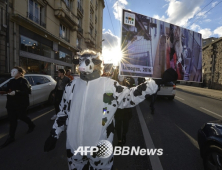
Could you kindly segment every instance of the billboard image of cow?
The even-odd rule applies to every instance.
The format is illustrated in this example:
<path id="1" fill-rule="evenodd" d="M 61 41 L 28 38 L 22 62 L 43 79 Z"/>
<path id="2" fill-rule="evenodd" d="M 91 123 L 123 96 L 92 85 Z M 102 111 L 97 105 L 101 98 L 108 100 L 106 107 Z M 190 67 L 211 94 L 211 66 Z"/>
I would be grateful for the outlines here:
<path id="1" fill-rule="evenodd" d="M 122 21 L 122 28 L 121 47 L 124 54 L 119 66 L 121 75 L 128 75 L 140 77 L 146 77 L 161 78 L 163 72 L 169 68 L 173 68 L 178 74 L 178 80 L 189 81 L 202 82 L 202 38 L 201 34 L 169 23 L 136 13 L 131 11 L 123 10 Z"/>

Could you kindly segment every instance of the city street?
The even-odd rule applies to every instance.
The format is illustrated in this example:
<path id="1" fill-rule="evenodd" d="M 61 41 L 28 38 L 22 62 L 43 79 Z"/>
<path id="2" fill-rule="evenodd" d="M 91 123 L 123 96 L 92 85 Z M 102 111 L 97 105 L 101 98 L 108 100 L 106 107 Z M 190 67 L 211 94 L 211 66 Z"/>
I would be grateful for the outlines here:
<path id="1" fill-rule="evenodd" d="M 146 143 L 146 138 L 152 137 L 148 140 L 153 142 L 155 148 L 163 148 L 163 156 L 159 156 L 159 162 L 150 157 L 144 156 L 116 156 L 114 159 L 114 170 L 123 170 L 127 169 L 131 170 L 161 170 L 153 168 L 159 163 L 158 166 L 165 170 L 203 170 L 202 160 L 200 156 L 197 141 L 197 131 L 203 124 L 205 122 L 221 118 L 222 101 L 218 99 L 195 93 L 195 88 L 192 92 L 181 88 L 178 85 L 176 96 L 174 100 L 170 101 L 164 98 L 158 98 L 155 105 L 156 110 L 154 115 L 150 115 L 149 102 L 146 100 L 133 109 L 133 116 L 130 122 L 127 138 L 126 146 L 139 146 L 142 148 L 147 148 L 151 143 Z M 50 119 L 54 112 L 54 108 L 50 106 L 41 107 L 30 110 L 29 115 L 37 126 L 33 133 L 26 135 L 27 127 L 23 122 L 19 122 L 16 134 L 16 141 L 7 147 L 0 150 L 0 161 L 1 169 L 6 170 L 44 170 L 48 169 L 61 170 L 68 170 L 65 146 L 65 142 L 66 134 L 62 133 L 54 150 L 48 153 L 44 153 L 43 150 L 44 143 L 49 134 L 53 123 Z M 2 143 L 6 140 L 6 136 L 8 132 L 8 125 L 6 120 L 0 122 L 0 143 Z M 150 133 L 144 135 L 144 129 Z M 115 135 L 114 146 L 117 142 L 116 135 Z M 145 122 L 145 124 L 140 123 L 142 118 Z M 143 118 L 140 117 L 140 111 Z"/>

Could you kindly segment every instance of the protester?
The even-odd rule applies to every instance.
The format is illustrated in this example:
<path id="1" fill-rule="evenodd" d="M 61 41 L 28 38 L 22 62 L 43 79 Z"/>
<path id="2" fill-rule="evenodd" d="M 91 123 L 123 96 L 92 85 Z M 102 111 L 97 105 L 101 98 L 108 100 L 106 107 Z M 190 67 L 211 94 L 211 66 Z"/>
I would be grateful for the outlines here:
<path id="1" fill-rule="evenodd" d="M 115 129 L 117 134 L 118 140 L 118 146 L 121 146 L 126 143 L 126 135 L 128 131 L 129 124 L 129 120 L 130 120 L 132 116 L 132 112 L 131 108 L 127 108 L 123 109 L 117 109 L 116 113 L 115 114 Z M 118 75 L 118 70 L 116 70 L 112 78 L 117 81 L 119 82 L 119 84 L 130 88 L 130 82 L 126 81 L 128 80 L 122 76 Z"/>
<path id="2" fill-rule="evenodd" d="M 65 89 L 65 87 L 70 81 L 70 79 L 69 78 L 65 76 L 65 70 L 63 69 L 59 69 L 58 72 L 58 78 L 56 80 L 57 83 L 55 89 L 53 91 L 53 95 L 55 98 L 54 104 L 55 110 L 55 115 L 50 119 L 53 120 L 57 118 L 57 114 L 60 110 L 59 105 L 62 99 L 63 93 Z"/>
<path id="3" fill-rule="evenodd" d="M 6 91 L 0 91 L 0 94 L 7 94 L 7 101 L 6 105 L 9 121 L 10 122 L 9 133 L 7 140 L 5 142 L 1 147 L 2 148 L 8 145 L 14 141 L 15 139 L 15 133 L 17 126 L 17 120 L 19 119 L 23 121 L 27 124 L 28 124 L 29 129 L 28 129 L 27 133 L 31 133 L 34 129 L 35 125 L 31 120 L 26 114 L 27 109 L 29 105 L 29 95 L 31 92 L 31 86 L 28 81 L 24 78 L 25 70 L 21 67 L 14 67 L 11 71 L 11 75 L 13 78 L 8 83 L 6 89 Z"/>
<path id="4" fill-rule="evenodd" d="M 71 69 L 67 69 L 69 70 L 66 70 L 66 76 L 72 81 L 74 79 L 72 75 L 71 74 Z"/>
<path id="5" fill-rule="evenodd" d="M 105 77 L 101 77 L 103 68 L 101 58 L 101 56 L 92 51 L 86 50 L 79 54 L 80 62 L 79 71 L 80 69 L 80 78 L 76 78 L 66 86 L 60 106 L 60 111 L 57 118 L 54 123 L 53 128 L 50 135 L 47 139 L 44 146 L 44 151 L 48 152 L 54 148 L 61 132 L 67 128 L 67 139 L 66 144 L 68 161 L 68 165 L 70 170 L 74 169 L 78 170 L 87 169 L 97 169 L 108 170 L 112 169 L 113 163 L 113 153 L 107 157 L 101 157 L 98 153 L 83 155 L 76 150 L 80 147 L 91 146 L 98 147 L 99 142 L 104 141 L 108 142 L 112 144 L 114 133 L 114 114 L 119 107 L 121 109 L 126 108 L 130 108 L 135 106 L 144 100 L 146 94 L 152 94 L 156 93 L 158 87 L 155 82 L 151 79 L 137 87 L 129 88 L 122 86 L 115 80 Z"/>

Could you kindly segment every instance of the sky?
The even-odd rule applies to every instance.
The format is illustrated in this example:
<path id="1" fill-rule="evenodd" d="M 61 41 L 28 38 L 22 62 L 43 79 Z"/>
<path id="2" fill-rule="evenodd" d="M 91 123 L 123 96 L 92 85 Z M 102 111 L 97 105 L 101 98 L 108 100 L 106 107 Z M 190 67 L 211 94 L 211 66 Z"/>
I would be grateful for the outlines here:
<path id="1" fill-rule="evenodd" d="M 103 11 L 103 49 L 104 63 L 109 62 L 113 63 L 117 61 L 116 57 L 118 56 L 113 54 L 120 53 L 121 23 L 122 9 L 126 9 L 143 15 L 161 20 L 170 23 L 198 32 L 202 34 L 202 38 L 217 37 L 222 37 L 222 0 L 151 0 L 105 0 L 105 7 Z"/>

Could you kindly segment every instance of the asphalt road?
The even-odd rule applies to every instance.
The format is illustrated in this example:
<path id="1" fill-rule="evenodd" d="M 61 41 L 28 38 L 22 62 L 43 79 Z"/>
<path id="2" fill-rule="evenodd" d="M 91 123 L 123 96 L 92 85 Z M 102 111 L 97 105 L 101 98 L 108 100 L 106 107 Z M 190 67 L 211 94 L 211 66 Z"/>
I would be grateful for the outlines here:
<path id="1" fill-rule="evenodd" d="M 150 115 L 149 102 L 145 100 L 139 106 L 146 123 L 146 127 L 150 134 L 155 147 L 163 149 L 163 155 L 159 157 L 161 163 L 164 170 L 203 170 L 202 160 L 200 156 L 197 141 L 197 132 L 204 122 L 222 118 L 222 101 L 183 90 L 178 90 L 174 102 L 163 98 L 158 98 L 155 106 L 156 110 L 154 115 Z M 53 123 L 50 119 L 54 112 L 53 107 L 46 107 L 33 109 L 29 115 L 37 126 L 34 132 L 27 135 L 26 132 L 28 128 L 23 122 L 19 122 L 16 134 L 16 141 L 7 147 L 0 150 L 0 170 L 46 170 L 50 169 L 57 170 L 68 170 L 65 145 L 66 134 L 62 133 L 54 150 L 48 153 L 44 153 L 43 150 L 44 143 L 49 134 Z M 114 159 L 114 170 L 152 170 L 149 156 L 116 156 Z M 139 120 L 136 108 L 133 108 L 133 116 L 130 122 L 129 131 L 127 135 L 127 141 L 126 146 L 140 146 L 142 149 L 146 147 Z M 0 121 L 0 144 L 2 144 L 6 139 L 8 131 L 8 125 L 7 121 Z M 117 142 L 116 136 L 114 137 L 114 146 Z"/>
<path id="2" fill-rule="evenodd" d="M 220 100 L 194 93 L 183 90 L 177 90 L 176 97 L 174 101 L 170 101 L 164 98 L 158 98 L 154 108 L 156 108 L 155 113 L 153 116 L 148 113 L 149 108 L 146 101 L 140 104 L 140 107 L 142 112 L 152 139 L 154 144 L 156 148 L 163 148 L 163 156 L 159 157 L 164 170 L 204 170 L 202 160 L 199 153 L 199 149 L 197 141 L 197 132 L 200 127 L 206 122 L 222 118 L 222 101 Z"/>
<path id="3" fill-rule="evenodd" d="M 16 141 L 8 146 L 0 150 L 0 169 L 3 170 L 62 170 L 68 170 L 68 165 L 67 163 L 65 143 L 66 139 L 66 133 L 64 132 L 61 134 L 59 140 L 57 141 L 56 148 L 46 154 L 43 150 L 44 143 L 47 138 L 52 127 L 53 123 L 50 119 L 54 113 L 54 107 L 44 107 L 42 108 L 37 108 L 30 110 L 29 117 L 33 120 L 36 125 L 36 129 L 30 134 L 25 134 L 28 128 L 26 124 L 20 121 L 19 121 L 15 137 Z M 125 156 L 114 156 L 114 170 L 150 170 L 152 169 L 150 165 L 148 156 L 132 156 L 129 155 Z M 139 146 L 142 148 L 146 148 L 143 137 L 137 113 L 135 108 L 133 108 L 132 118 L 130 121 L 130 127 L 127 136 L 126 146 Z M 2 144 L 6 139 L 8 131 L 8 124 L 7 120 L 0 122 L 0 144 Z M 117 143 L 117 138 L 115 134 L 113 145 L 115 146 Z"/>

